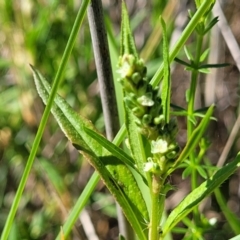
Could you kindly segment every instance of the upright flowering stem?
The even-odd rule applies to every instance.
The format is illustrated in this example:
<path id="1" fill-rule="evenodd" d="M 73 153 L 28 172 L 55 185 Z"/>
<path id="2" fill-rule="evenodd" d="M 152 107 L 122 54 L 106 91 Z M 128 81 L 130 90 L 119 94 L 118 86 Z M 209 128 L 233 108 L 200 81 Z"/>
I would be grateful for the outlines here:
<path id="1" fill-rule="evenodd" d="M 166 100 L 164 104 L 159 94 L 159 88 L 153 88 L 146 76 L 147 70 L 143 60 L 138 57 L 133 37 L 130 28 L 126 8 L 123 3 L 123 9 L 121 33 L 122 37 L 121 54 L 119 58 L 118 68 L 118 72 L 120 76 L 118 80 L 122 85 L 124 92 L 124 102 L 127 109 L 130 110 L 135 117 L 134 121 L 139 132 L 149 143 L 152 151 L 147 153 L 147 162 L 145 162 L 140 172 L 145 172 L 151 177 L 150 182 L 147 178 L 149 185 L 152 205 L 149 228 L 149 240 L 154 240 L 159 239 L 161 233 L 159 230 L 159 226 L 163 210 L 165 195 L 169 188 L 169 186 L 165 182 L 168 170 L 172 166 L 178 155 L 180 150 L 176 140 L 176 136 L 178 129 L 175 118 L 170 118 L 165 116 L 164 107 L 166 107 Z"/>
<path id="2" fill-rule="evenodd" d="M 161 203 L 165 201 L 162 201 L 159 199 L 164 198 L 165 200 L 165 195 L 163 192 L 163 188 L 164 180 L 159 176 L 155 174 L 152 174 L 151 198 L 152 206 L 151 216 L 149 230 L 149 240 L 154 240 L 159 238 L 160 236 L 159 222 L 161 218 L 162 211 L 161 207 L 162 207 Z"/>

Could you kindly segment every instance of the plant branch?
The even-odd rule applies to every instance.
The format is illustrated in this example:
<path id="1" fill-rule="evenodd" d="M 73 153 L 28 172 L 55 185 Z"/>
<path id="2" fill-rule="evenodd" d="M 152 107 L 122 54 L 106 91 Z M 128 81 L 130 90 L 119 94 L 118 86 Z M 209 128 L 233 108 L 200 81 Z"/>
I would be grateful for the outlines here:
<path id="1" fill-rule="evenodd" d="M 199 21 L 204 14 L 209 8 L 213 2 L 214 1 L 206 0 L 205 0 L 193 17 L 189 23 L 184 30 L 181 36 L 174 46 L 169 55 L 169 62 L 171 63 L 177 55 L 179 51 L 180 51 L 191 34 L 195 29 Z M 151 83 L 153 87 L 155 87 L 159 84 L 162 79 L 164 70 L 163 72 L 164 67 L 163 62 L 153 77 L 150 83 Z"/>

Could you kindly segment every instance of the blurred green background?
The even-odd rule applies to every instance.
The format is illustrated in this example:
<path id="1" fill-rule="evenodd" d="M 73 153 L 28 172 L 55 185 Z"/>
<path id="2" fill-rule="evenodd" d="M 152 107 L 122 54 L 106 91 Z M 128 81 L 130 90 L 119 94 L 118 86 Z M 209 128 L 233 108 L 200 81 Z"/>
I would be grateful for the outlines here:
<path id="1" fill-rule="evenodd" d="M 12 1 L 0 1 L 0 181 L 0 233 L 3 227 L 29 154 L 43 111 L 44 107 L 36 92 L 29 64 L 35 65 L 51 84 L 57 70 L 80 3 L 79 1 L 62 1 L 58 0 L 46 1 Z M 10 239 L 54 239 L 75 201 L 81 192 L 93 171 L 89 165 L 78 153 L 67 140 L 51 115 L 46 127 L 31 174 L 24 192 L 11 234 Z M 217 107 L 215 115 L 219 121 L 213 124 L 208 134 L 212 145 L 206 157 L 216 164 L 239 113 L 239 73 L 224 41 L 218 31 L 218 45 L 211 42 L 212 36 L 205 42 L 210 44 L 211 51 L 219 53 L 217 61 L 233 63 L 226 69 L 220 70 L 210 77 L 215 84 L 211 92 L 207 91 L 206 75 L 201 77 L 197 102 L 198 107 L 205 106 L 215 101 Z M 131 17 L 137 46 L 148 66 L 148 76 L 152 76 L 161 63 L 161 32 L 158 17 L 163 13 L 164 18 L 168 25 L 169 40 L 174 43 L 187 22 L 187 8 L 194 9 L 194 1 L 163 1 L 129 0 L 127 3 Z M 83 24 L 66 70 L 64 81 L 60 87 L 59 92 L 77 112 L 89 119 L 95 124 L 100 131 L 104 131 L 104 127 L 95 66 L 87 17 Z M 116 239 L 118 232 L 114 201 L 100 182 L 96 190 L 90 200 L 87 209 L 88 214 L 100 239 Z M 110 1 L 104 0 L 103 3 L 108 30 L 113 36 L 110 41 L 112 56 L 116 57 L 120 24 L 120 9 L 121 1 Z M 189 76 L 182 66 L 175 65 L 173 72 L 173 85 L 172 102 L 185 108 L 185 91 L 188 87 L 189 81 Z M 240 43 L 240 30 L 238 26 L 240 19 L 240 4 L 236 1 L 227 1 L 224 10 L 237 42 Z M 224 187 L 229 205 L 239 217 L 239 172 Z M 87 239 L 80 220 L 70 239 Z M 179 141 L 183 147 L 186 139 L 186 130 L 185 121 L 180 118 L 179 123 L 180 128 Z M 179 180 L 180 174 L 175 174 L 171 181 L 181 189 L 188 191 L 187 180 Z M 240 147 L 239 135 L 233 145 L 228 160 L 235 156 Z M 224 223 L 220 210 L 211 206 L 206 210 L 209 214 L 213 212 Z M 173 196 L 169 196 L 167 203 L 167 209 L 171 209 L 175 205 L 177 200 L 173 200 Z M 194 38 L 189 40 L 189 46 L 194 48 Z"/>

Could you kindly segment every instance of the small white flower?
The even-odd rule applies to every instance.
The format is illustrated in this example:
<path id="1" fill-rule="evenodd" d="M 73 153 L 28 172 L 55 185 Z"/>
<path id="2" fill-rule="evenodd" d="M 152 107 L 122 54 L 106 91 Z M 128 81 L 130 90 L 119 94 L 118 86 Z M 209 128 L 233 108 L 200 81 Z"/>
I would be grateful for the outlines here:
<path id="1" fill-rule="evenodd" d="M 153 154 L 160 153 L 164 153 L 168 151 L 168 142 L 166 140 L 162 139 L 158 139 L 157 141 L 152 141 L 151 151 Z"/>
<path id="2" fill-rule="evenodd" d="M 152 159 L 153 158 L 148 158 L 148 161 L 150 162 L 145 163 L 143 166 L 143 171 L 147 172 L 158 173 L 159 173 L 160 169 L 159 165 L 158 164 L 153 162 Z"/>
<path id="3" fill-rule="evenodd" d="M 154 163 L 152 162 L 148 162 L 144 164 L 143 171 L 146 172 L 150 172 L 154 167 Z"/>
<path id="4" fill-rule="evenodd" d="M 132 68 L 128 62 L 124 62 L 120 69 L 116 71 L 120 74 L 121 78 L 123 78 L 131 76 L 132 72 L 133 74 Z"/>
<path id="5" fill-rule="evenodd" d="M 146 106 L 150 107 L 154 105 L 154 101 L 152 99 L 152 93 L 146 93 L 146 94 L 138 98 L 137 100 L 142 106 Z"/>

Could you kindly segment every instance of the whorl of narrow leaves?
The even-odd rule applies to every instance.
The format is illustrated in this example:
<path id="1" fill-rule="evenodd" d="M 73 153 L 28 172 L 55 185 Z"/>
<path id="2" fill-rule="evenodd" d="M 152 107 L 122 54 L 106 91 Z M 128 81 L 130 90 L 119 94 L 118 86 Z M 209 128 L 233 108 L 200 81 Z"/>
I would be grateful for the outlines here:
<path id="1" fill-rule="evenodd" d="M 175 120 L 165 116 L 169 114 L 169 106 L 163 108 L 162 100 L 159 95 L 158 89 L 153 89 L 146 76 L 147 70 L 143 60 L 139 58 L 137 54 L 134 40 L 130 29 L 128 16 L 125 4 L 123 3 L 122 9 L 121 44 L 121 54 L 118 65 L 118 72 L 120 76 L 118 80 L 122 85 L 125 93 L 124 101 L 126 106 L 132 111 L 136 118 L 135 122 L 138 128 L 139 132 L 151 141 L 151 150 L 153 155 L 153 159 L 150 159 L 146 166 L 147 171 L 153 167 L 151 166 L 160 166 L 160 171 L 162 171 L 166 164 L 166 160 L 171 160 L 176 158 L 179 152 L 179 147 L 175 140 L 178 128 Z M 168 92 L 168 101 L 164 101 L 165 105 L 170 104 L 169 98 L 170 94 Z"/>

